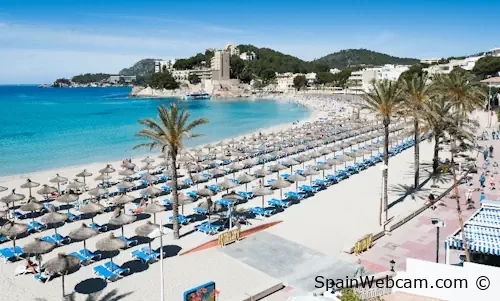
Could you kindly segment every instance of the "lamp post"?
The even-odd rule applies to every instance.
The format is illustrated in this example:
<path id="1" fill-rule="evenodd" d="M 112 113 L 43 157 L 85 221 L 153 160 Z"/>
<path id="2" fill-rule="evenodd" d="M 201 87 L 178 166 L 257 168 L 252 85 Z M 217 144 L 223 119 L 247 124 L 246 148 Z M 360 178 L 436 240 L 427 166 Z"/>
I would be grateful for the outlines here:
<path id="1" fill-rule="evenodd" d="M 396 262 L 392 259 L 390 262 L 391 270 L 389 271 L 394 272 L 395 272 L 394 267 L 395 269 L 395 264 Z"/>
<path id="2" fill-rule="evenodd" d="M 431 218 L 431 223 L 436 226 L 436 263 L 439 263 L 439 248 L 440 228 L 445 226 L 443 221 L 442 220 L 441 222 L 439 218 Z"/>

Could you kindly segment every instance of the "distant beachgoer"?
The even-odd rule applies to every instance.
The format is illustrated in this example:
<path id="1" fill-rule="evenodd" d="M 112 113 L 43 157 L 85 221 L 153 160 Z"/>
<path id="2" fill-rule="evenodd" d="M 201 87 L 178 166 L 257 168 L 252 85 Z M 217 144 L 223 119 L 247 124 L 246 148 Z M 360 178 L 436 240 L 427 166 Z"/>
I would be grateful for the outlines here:
<path id="1" fill-rule="evenodd" d="M 484 150 L 483 152 L 484 160 L 487 160 L 488 158 L 488 150 Z"/>
<path id="2" fill-rule="evenodd" d="M 37 264 L 33 263 L 30 259 L 26 259 L 25 265 L 26 269 L 26 271 L 27 271 L 33 274 L 36 274 L 37 272 L 36 270 Z"/>
<path id="3" fill-rule="evenodd" d="M 493 156 L 493 151 L 494 149 L 492 145 L 490 145 L 489 150 L 489 155 L 491 159 Z"/>
<path id="4" fill-rule="evenodd" d="M 491 190 L 495 190 L 496 189 L 495 186 L 495 178 L 492 174 L 490 177 L 490 188 Z"/>
<path id="5" fill-rule="evenodd" d="M 472 189 L 468 189 L 465 194 L 466 199 L 467 203 L 471 203 L 472 201 L 472 191 L 473 191 Z"/>
<path id="6" fill-rule="evenodd" d="M 479 179 L 480 185 L 482 188 L 485 188 L 485 177 L 484 173 L 482 174 L 481 175 Z"/>
<path id="7" fill-rule="evenodd" d="M 485 199 L 485 195 L 483 190 L 480 195 L 480 203 L 482 203 Z"/>
<path id="8" fill-rule="evenodd" d="M 361 265 L 361 261 L 359 258 L 357 261 L 356 269 L 353 277 L 356 278 L 357 276 L 362 277 L 365 272 L 365 270 L 362 264 Z"/>

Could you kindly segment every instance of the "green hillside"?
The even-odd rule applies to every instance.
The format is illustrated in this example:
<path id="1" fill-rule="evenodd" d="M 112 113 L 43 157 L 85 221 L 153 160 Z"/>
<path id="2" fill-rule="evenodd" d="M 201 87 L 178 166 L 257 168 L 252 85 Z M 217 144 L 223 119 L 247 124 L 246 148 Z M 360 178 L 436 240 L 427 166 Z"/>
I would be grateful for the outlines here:
<path id="1" fill-rule="evenodd" d="M 156 59 L 148 58 L 147 59 L 143 59 L 134 64 L 132 67 L 123 69 L 118 73 L 121 75 L 129 76 L 133 76 L 135 75 L 139 77 L 150 77 L 154 72 L 154 63 Z"/>
<path id="2" fill-rule="evenodd" d="M 402 58 L 391 56 L 387 54 L 377 52 L 365 49 L 347 49 L 327 55 L 314 61 L 317 63 L 325 64 L 332 68 L 344 69 L 348 67 L 359 66 L 378 66 L 386 64 L 395 64 L 410 65 L 419 63 L 419 59 L 409 58 Z"/>

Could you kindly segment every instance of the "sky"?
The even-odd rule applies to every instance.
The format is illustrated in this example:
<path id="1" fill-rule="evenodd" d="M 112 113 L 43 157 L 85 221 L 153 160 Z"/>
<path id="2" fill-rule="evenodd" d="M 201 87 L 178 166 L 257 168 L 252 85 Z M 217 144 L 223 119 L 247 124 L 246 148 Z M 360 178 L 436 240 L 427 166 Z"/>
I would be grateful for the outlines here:
<path id="1" fill-rule="evenodd" d="M 363 48 L 403 57 L 426 58 L 457 56 L 477 53 L 500 46 L 499 1 L 487 0 L 465 1 L 461 0 L 379 1 L 331 1 L 317 0 L 313 1 L 249 0 L 242 1 L 210 0 L 176 0 L 89 0 L 83 1 L 61 0 L 0 0 L 0 84 L 21 84 L 52 83 L 55 79 L 89 72 L 115 73 L 143 58 L 167 59 L 188 57 L 209 48 L 222 48 L 229 42 L 267 47 L 310 61 L 341 49 Z"/>

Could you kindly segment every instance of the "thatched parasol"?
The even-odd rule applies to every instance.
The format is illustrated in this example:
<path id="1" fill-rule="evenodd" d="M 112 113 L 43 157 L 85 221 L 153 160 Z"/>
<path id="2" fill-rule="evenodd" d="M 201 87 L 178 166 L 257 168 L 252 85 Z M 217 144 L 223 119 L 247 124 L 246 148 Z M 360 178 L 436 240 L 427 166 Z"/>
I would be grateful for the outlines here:
<path id="1" fill-rule="evenodd" d="M 263 167 L 254 171 L 254 175 L 258 177 L 264 177 L 271 174 L 272 172 L 268 170 Z"/>
<path id="2" fill-rule="evenodd" d="M 57 185 L 57 191 L 60 192 L 60 184 L 68 181 L 68 178 L 60 176 L 61 175 L 57 174 L 55 175 L 57 176 L 49 180 L 49 182 L 58 184 Z"/>
<path id="3" fill-rule="evenodd" d="M 262 208 L 264 208 L 265 207 L 264 202 L 264 196 L 267 195 L 272 195 L 273 193 L 270 189 L 263 187 L 257 187 L 252 190 L 253 195 L 258 196 L 262 196 Z"/>
<path id="4" fill-rule="evenodd" d="M 113 233 L 110 233 L 109 235 L 97 241 L 96 245 L 96 249 L 102 251 L 106 252 L 110 252 L 119 251 L 119 250 L 127 247 L 127 245 L 125 241 L 121 239 L 116 237 Z M 110 257 L 111 265 L 111 270 L 113 266 L 112 262 L 113 263 L 112 257 Z"/>
<path id="5" fill-rule="evenodd" d="M 109 193 L 109 191 L 105 188 L 97 187 L 89 190 L 89 195 L 97 197 L 97 196 L 101 196 Z"/>
<path id="6" fill-rule="evenodd" d="M 245 184 L 245 191 L 248 191 L 247 187 L 248 183 L 249 183 L 256 179 L 256 178 L 251 175 L 245 173 L 241 175 L 236 179 L 238 180 L 240 184 Z"/>
<path id="7" fill-rule="evenodd" d="M 282 189 L 290 186 L 292 184 L 288 181 L 282 180 L 283 179 L 279 179 L 270 183 L 271 186 L 277 189 L 280 189 L 280 199 L 282 199 Z"/>
<path id="8" fill-rule="evenodd" d="M 85 185 L 86 183 L 86 177 L 88 177 L 92 176 L 92 173 L 88 172 L 85 168 L 84 170 L 76 175 L 76 177 L 82 177 L 84 181 Z"/>
<path id="9" fill-rule="evenodd" d="M 299 174 L 293 174 L 287 178 L 287 181 L 291 181 L 295 182 L 296 186 L 296 192 L 298 189 L 298 182 L 305 181 L 307 178 Z"/>
<path id="10" fill-rule="evenodd" d="M 105 209 L 105 207 L 97 203 L 95 203 L 91 201 L 88 202 L 88 203 L 80 207 L 79 212 L 83 214 L 93 214 L 99 213 L 104 211 Z M 94 215 L 92 215 L 91 219 L 92 221 L 93 224 L 94 222 Z"/>
<path id="11" fill-rule="evenodd" d="M 125 170 L 121 170 L 117 173 L 120 175 L 127 177 L 127 178 L 130 177 L 136 173 L 136 172 L 131 169 L 123 169 Z"/>
<path id="12" fill-rule="evenodd" d="M 214 195 L 214 192 L 211 190 L 205 185 L 204 187 L 196 191 L 197 195 L 204 197 L 209 197 Z"/>
<path id="13" fill-rule="evenodd" d="M 129 224 L 135 221 L 138 218 L 134 215 L 128 215 L 121 212 L 120 208 L 116 208 L 113 213 L 113 215 L 108 222 L 108 224 L 109 224 L 122 227 L 121 228 L 122 236 L 124 236 L 124 225 Z"/>
<path id="14" fill-rule="evenodd" d="M 42 188 L 37 191 L 38 194 L 45 196 L 46 199 L 48 199 L 49 195 L 53 193 L 57 192 L 57 188 L 44 184 Z"/>
<path id="15" fill-rule="evenodd" d="M 165 207 L 157 204 L 156 202 L 150 202 L 152 203 L 145 207 L 143 211 L 144 212 L 152 214 L 153 214 L 153 220 L 155 224 L 156 222 L 156 213 L 160 212 L 165 211 Z"/>
<path id="16" fill-rule="evenodd" d="M 65 187 L 69 190 L 77 190 L 85 187 L 86 185 L 86 184 L 75 179 L 72 183 L 70 183 Z"/>
<path id="17" fill-rule="evenodd" d="M 44 207 L 44 205 L 40 203 L 33 197 L 31 197 L 27 203 L 20 208 L 20 210 L 28 212 L 31 212 L 32 218 L 33 224 L 34 222 L 34 217 L 33 212 L 35 212 L 43 209 Z"/>
<path id="18" fill-rule="evenodd" d="M 21 194 L 17 194 L 13 188 L 11 194 L 8 195 L 1 198 L 0 201 L 8 205 L 8 207 L 10 203 L 13 203 L 17 201 L 23 200 L 25 197 L 25 195 Z"/>
<path id="19" fill-rule="evenodd" d="M 233 188 L 237 186 L 238 186 L 238 184 L 234 182 L 227 179 L 226 179 L 218 184 L 224 189 L 228 190 Z"/>
<path id="20" fill-rule="evenodd" d="M 28 188 L 29 190 L 29 197 L 31 198 L 32 195 L 31 190 L 31 189 L 39 186 L 40 184 L 36 182 L 31 181 L 31 179 L 27 179 L 27 182 L 21 185 L 20 188 Z"/>
<path id="21" fill-rule="evenodd" d="M 110 164 L 107 164 L 106 167 L 100 170 L 99 169 L 99 173 L 103 174 L 107 174 L 112 173 L 116 171 Z"/>
<path id="22" fill-rule="evenodd" d="M 16 223 L 12 221 L 7 221 L 0 229 L 0 233 L 7 237 L 10 237 L 13 241 L 13 246 L 15 250 L 16 244 L 16 237 L 21 234 L 25 233 L 28 229 L 28 225 L 20 223 Z"/>
<path id="23" fill-rule="evenodd" d="M 136 185 L 132 183 L 127 181 L 123 181 L 121 182 L 120 182 L 115 186 L 119 189 L 124 189 L 126 190 L 131 188 L 135 186 Z"/>
<path id="24" fill-rule="evenodd" d="M 135 233 L 139 236 L 149 238 L 150 234 L 154 232 L 155 231 L 160 229 L 160 226 L 149 221 L 148 222 L 140 226 L 139 226 L 135 229 Z M 150 254 L 152 253 L 151 240 L 150 238 L 148 241 L 149 246 Z M 163 252 L 162 250 L 159 251 Z"/>
<path id="25" fill-rule="evenodd" d="M 56 244 L 50 242 L 44 241 L 39 238 L 34 238 L 34 241 L 23 246 L 23 250 L 25 254 L 28 254 L 28 256 L 32 255 L 40 255 L 48 253 L 52 251 L 56 246 Z M 38 262 L 40 268 L 42 266 L 41 263 L 41 257 L 37 256 Z M 39 268 L 39 272 L 41 275 L 41 269 Z"/>
<path id="26" fill-rule="evenodd" d="M 115 197 L 111 202 L 114 204 L 119 205 L 123 205 L 134 201 L 135 199 L 135 197 L 125 194 Z"/>
<path id="27" fill-rule="evenodd" d="M 57 225 L 62 222 L 66 221 L 69 217 L 65 214 L 60 213 L 55 211 L 55 207 L 50 205 L 49 209 L 49 213 L 41 217 L 41 221 L 46 224 L 49 225 L 54 225 L 55 234 L 57 235 Z"/>
<path id="28" fill-rule="evenodd" d="M 88 249 L 86 247 L 86 240 L 90 238 L 99 234 L 99 231 L 93 228 L 87 226 L 87 225 L 83 223 L 80 227 L 75 229 L 71 231 L 68 235 L 72 240 L 83 241 L 84 249 L 84 250 Z"/>
<path id="29" fill-rule="evenodd" d="M 54 258 L 46 262 L 43 266 L 46 272 L 50 274 L 62 274 L 62 291 L 63 297 L 65 296 L 64 283 L 64 276 L 69 272 L 78 269 L 80 265 L 80 261 L 77 257 L 61 253 Z"/>

